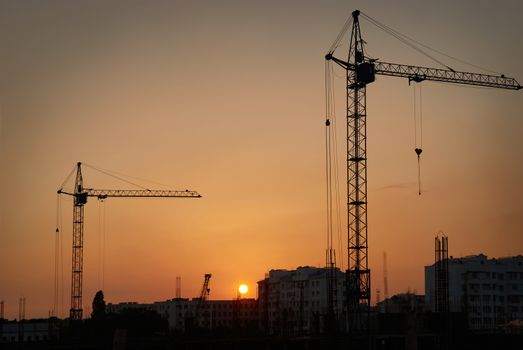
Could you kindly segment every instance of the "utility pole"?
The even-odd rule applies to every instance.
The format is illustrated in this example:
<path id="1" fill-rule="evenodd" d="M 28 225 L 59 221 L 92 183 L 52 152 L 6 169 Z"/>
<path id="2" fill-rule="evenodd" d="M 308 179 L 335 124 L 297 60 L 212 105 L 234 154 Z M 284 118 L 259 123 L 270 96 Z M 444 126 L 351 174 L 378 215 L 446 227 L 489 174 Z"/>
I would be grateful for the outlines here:
<path id="1" fill-rule="evenodd" d="M 388 311 L 388 306 L 387 308 L 388 303 L 387 298 L 388 300 L 388 280 L 387 261 L 387 255 L 385 251 L 383 253 L 383 281 L 384 287 L 383 285 L 384 291 L 384 298 L 385 302 L 384 307 L 385 305 L 384 312 L 387 313 Z"/>
<path id="2" fill-rule="evenodd" d="M 176 279 L 176 292 L 175 297 L 178 299 L 180 299 L 182 294 L 181 293 L 181 276 L 177 276 Z"/>

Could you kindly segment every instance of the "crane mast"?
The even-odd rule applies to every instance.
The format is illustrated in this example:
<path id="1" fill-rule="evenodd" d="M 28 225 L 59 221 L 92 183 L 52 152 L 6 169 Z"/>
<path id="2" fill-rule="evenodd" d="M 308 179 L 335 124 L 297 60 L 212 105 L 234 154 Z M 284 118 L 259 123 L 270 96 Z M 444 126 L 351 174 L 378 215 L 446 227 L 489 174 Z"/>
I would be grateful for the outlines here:
<path id="1" fill-rule="evenodd" d="M 367 224 L 367 164 L 366 147 L 367 143 L 366 130 L 366 84 L 372 81 L 363 79 L 362 75 L 357 72 L 364 63 L 364 50 L 358 18 L 358 12 L 353 12 L 354 21 L 351 35 L 347 62 L 351 63 L 355 69 L 346 69 L 347 123 L 347 181 L 348 241 L 348 270 L 346 274 L 347 319 L 351 333 L 360 333 L 367 329 L 370 315 L 371 280 L 368 263 Z"/>
<path id="2" fill-rule="evenodd" d="M 56 193 L 73 196 L 73 231 L 72 254 L 71 302 L 70 317 L 71 321 L 77 321 L 81 320 L 83 316 L 82 299 L 83 275 L 83 250 L 84 228 L 84 206 L 87 202 L 88 197 L 95 197 L 99 199 L 105 199 L 111 197 L 138 198 L 150 198 L 155 197 L 174 198 L 198 198 L 202 197 L 195 191 L 150 190 L 148 189 L 140 190 L 113 190 L 84 188 L 83 183 L 83 179 L 81 165 L 78 161 L 76 168 L 76 178 L 73 192 L 68 192 L 60 188 Z"/>
<path id="3" fill-rule="evenodd" d="M 83 311 L 82 304 L 83 265 L 83 242 L 84 220 L 84 206 L 88 200 L 83 189 L 83 179 L 81 169 L 81 163 L 78 163 L 74 190 L 73 203 L 73 232 L 72 255 L 72 266 L 71 289 L 71 303 L 70 316 L 71 320 L 81 320 Z"/>
<path id="4" fill-rule="evenodd" d="M 523 87 L 513 78 L 508 77 L 456 71 L 449 69 L 441 69 L 382 62 L 365 56 L 359 21 L 360 10 L 352 12 L 353 22 L 349 46 L 348 57 L 346 61 L 333 57 L 333 50 L 327 53 L 324 59 L 333 61 L 346 70 L 347 165 L 348 257 L 348 269 L 346 273 L 346 309 L 349 334 L 365 335 L 369 330 L 371 286 L 370 271 L 368 264 L 367 199 L 367 162 L 366 147 L 367 143 L 366 128 L 366 85 L 375 81 L 375 75 L 382 75 L 406 78 L 411 82 L 420 82 L 426 80 L 458 84 L 517 90 Z"/>

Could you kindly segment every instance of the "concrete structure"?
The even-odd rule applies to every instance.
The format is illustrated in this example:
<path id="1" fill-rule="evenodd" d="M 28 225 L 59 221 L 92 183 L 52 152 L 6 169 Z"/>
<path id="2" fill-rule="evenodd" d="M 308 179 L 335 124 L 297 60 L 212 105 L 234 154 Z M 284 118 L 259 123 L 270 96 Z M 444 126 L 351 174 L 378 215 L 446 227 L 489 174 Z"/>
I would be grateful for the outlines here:
<path id="1" fill-rule="evenodd" d="M 328 270 L 324 268 L 304 267 L 299 267 L 295 270 L 271 270 L 264 279 L 258 282 L 258 298 L 260 321 L 260 329 L 267 334 L 275 334 L 296 336 L 319 333 L 324 330 L 328 313 Z M 345 274 L 336 268 L 336 279 L 337 277 L 335 308 L 338 317 L 338 328 L 343 330 L 345 317 L 344 308 L 345 302 Z"/>
<path id="2" fill-rule="evenodd" d="M 59 333 L 58 324 L 51 319 L 47 320 L 32 320 L 12 321 L 2 320 L 0 323 L 0 343 L 24 343 L 45 342 L 58 339 Z"/>
<path id="3" fill-rule="evenodd" d="M 474 330 L 491 330 L 505 328 L 516 320 L 523 320 L 523 256 L 519 255 L 511 257 L 489 259 L 484 254 L 459 258 L 450 258 L 448 262 L 449 278 L 449 299 L 451 312 L 465 312 L 469 329 Z M 434 265 L 425 267 L 425 280 L 426 302 L 434 312 L 435 279 Z"/>
<path id="4" fill-rule="evenodd" d="M 380 313 L 420 313 L 424 312 L 428 310 L 424 295 L 420 295 L 413 293 L 408 292 L 394 295 L 376 304 L 376 310 Z"/>
<path id="5" fill-rule="evenodd" d="M 256 328 L 258 324 L 258 308 L 257 301 L 253 299 L 215 300 L 207 300 L 203 305 L 198 316 L 195 315 L 198 299 L 175 298 L 170 300 L 148 304 L 142 304 L 131 302 L 107 305 L 107 312 L 119 313 L 126 309 L 144 309 L 154 311 L 169 322 L 169 329 L 176 331 L 184 331 L 191 327 L 195 328 L 212 330 L 236 328 Z"/>

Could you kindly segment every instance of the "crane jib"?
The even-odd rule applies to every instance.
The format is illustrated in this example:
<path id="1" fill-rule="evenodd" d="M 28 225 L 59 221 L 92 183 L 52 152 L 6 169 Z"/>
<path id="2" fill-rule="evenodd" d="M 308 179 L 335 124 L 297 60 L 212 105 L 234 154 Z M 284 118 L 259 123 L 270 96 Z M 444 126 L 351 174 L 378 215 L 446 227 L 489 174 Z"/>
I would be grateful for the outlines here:
<path id="1" fill-rule="evenodd" d="M 406 78 L 410 81 L 420 82 L 425 80 L 476 86 L 518 90 L 522 89 L 522 86 L 513 78 L 502 75 L 492 75 L 435 68 L 398 64 L 378 61 L 366 62 L 357 65 L 340 60 L 330 53 L 325 56 L 326 60 L 332 60 L 347 70 L 355 71 L 359 81 L 365 83 L 369 83 L 374 81 L 374 75 L 380 75 L 400 77 Z"/>

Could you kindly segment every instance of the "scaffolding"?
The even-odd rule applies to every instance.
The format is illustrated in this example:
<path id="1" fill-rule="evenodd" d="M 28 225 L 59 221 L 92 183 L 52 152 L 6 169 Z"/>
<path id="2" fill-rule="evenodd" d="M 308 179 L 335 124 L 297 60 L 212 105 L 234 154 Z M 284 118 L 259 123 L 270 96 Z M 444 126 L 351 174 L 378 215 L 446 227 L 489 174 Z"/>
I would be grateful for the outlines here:
<path id="1" fill-rule="evenodd" d="M 449 312 L 449 282 L 448 259 L 448 237 L 439 232 L 435 239 L 435 312 L 445 313 Z"/>

